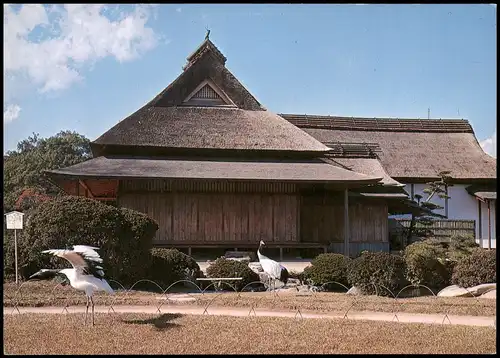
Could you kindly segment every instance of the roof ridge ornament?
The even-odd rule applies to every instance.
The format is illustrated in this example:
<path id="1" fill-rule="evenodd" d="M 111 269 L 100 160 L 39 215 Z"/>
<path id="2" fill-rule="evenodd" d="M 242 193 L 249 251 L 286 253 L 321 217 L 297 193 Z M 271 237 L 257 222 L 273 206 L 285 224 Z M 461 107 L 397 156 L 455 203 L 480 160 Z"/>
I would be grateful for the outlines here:
<path id="1" fill-rule="evenodd" d="M 209 38 L 211 30 L 207 26 L 206 30 L 207 30 L 204 40 L 194 52 L 190 54 L 187 58 L 188 63 L 183 67 L 184 72 L 185 71 L 202 57 L 205 53 L 209 52 L 219 61 L 225 66 L 226 58 Z"/>

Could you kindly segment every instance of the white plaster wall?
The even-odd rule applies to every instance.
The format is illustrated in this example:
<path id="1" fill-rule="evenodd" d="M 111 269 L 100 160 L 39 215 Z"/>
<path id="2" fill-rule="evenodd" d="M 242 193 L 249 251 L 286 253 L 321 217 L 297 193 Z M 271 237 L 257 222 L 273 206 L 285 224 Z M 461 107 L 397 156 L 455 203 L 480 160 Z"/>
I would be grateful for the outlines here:
<path id="1" fill-rule="evenodd" d="M 481 202 L 481 211 L 482 221 L 481 219 L 482 227 L 482 241 L 481 246 L 487 248 L 488 246 L 488 208 L 487 203 Z M 491 231 L 491 247 L 496 249 L 496 201 L 490 203 L 490 209 Z M 477 237 L 479 237 L 479 227 L 476 221 L 476 227 Z"/>
<path id="2" fill-rule="evenodd" d="M 488 248 L 488 215 L 486 203 L 481 203 L 481 220 L 479 220 L 478 201 L 475 197 L 469 194 L 465 189 L 470 184 L 462 185 L 457 184 L 449 188 L 448 194 L 450 198 L 448 201 L 448 218 L 459 220 L 476 220 L 476 240 L 479 244 L 479 224 L 482 224 L 482 247 Z M 494 201 L 490 205 L 491 227 L 491 247 L 496 249 L 496 225 L 495 214 L 496 206 Z M 424 201 L 428 195 L 422 191 L 427 187 L 425 184 L 413 184 L 413 193 L 422 195 Z M 446 202 L 435 195 L 430 201 L 444 207 Z M 411 183 L 405 183 L 405 189 L 411 196 Z M 410 219 L 412 215 L 398 215 L 393 217 Z M 436 213 L 445 214 L 445 209 L 435 211 Z"/>

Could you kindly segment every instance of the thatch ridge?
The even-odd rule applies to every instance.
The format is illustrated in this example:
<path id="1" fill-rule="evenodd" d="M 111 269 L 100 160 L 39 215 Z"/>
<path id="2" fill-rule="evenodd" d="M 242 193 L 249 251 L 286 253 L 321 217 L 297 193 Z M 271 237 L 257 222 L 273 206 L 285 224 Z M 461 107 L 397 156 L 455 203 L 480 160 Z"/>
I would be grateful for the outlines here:
<path id="1" fill-rule="evenodd" d="M 355 130 L 379 131 L 404 132 L 443 132 L 472 133 L 473 131 L 468 121 L 464 119 L 426 119 L 404 118 L 377 118 L 330 116 L 314 115 L 278 114 L 300 128 L 344 129 Z"/>

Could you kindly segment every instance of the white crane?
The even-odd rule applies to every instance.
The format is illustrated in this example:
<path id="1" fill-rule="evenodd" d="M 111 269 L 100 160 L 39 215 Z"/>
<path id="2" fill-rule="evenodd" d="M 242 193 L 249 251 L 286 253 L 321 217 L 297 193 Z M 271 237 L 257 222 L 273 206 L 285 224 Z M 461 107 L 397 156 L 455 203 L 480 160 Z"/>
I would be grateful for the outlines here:
<path id="1" fill-rule="evenodd" d="M 266 244 L 261 239 L 257 254 L 258 258 L 264 272 L 268 275 L 269 281 L 269 289 L 271 286 L 271 280 L 273 280 L 274 286 L 275 289 L 275 281 L 277 280 L 282 281 L 286 286 L 289 276 L 288 270 L 277 262 L 261 254 L 260 249 Z"/>
<path id="2" fill-rule="evenodd" d="M 71 286 L 77 290 L 85 292 L 87 298 L 85 318 L 85 326 L 87 323 L 87 319 L 90 302 L 92 306 L 92 325 L 94 325 L 94 303 L 92 297 L 95 291 L 105 291 L 111 294 L 115 292 L 104 278 L 103 268 L 97 264 L 102 264 L 102 259 L 96 251 L 98 248 L 82 245 L 74 245 L 73 250 L 57 249 L 53 249 L 42 251 L 42 253 L 48 253 L 65 259 L 71 263 L 74 268 L 57 270 L 51 269 L 42 269 L 36 273 L 29 277 L 29 279 L 35 278 L 43 280 L 53 278 L 57 276 L 62 277 L 68 280 Z"/>

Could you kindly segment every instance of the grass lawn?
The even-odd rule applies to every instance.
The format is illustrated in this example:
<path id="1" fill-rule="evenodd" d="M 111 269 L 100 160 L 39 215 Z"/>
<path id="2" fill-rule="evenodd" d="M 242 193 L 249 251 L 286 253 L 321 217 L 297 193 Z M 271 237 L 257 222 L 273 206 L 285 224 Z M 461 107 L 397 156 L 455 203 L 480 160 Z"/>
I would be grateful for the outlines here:
<path id="1" fill-rule="evenodd" d="M 197 301 L 180 301 L 179 304 L 198 304 L 205 305 L 213 299 L 213 306 L 251 307 L 252 303 L 256 308 L 297 309 L 321 312 L 345 312 L 351 307 L 352 311 L 402 312 L 423 313 L 445 313 L 457 315 L 494 316 L 496 312 L 496 300 L 480 298 L 459 298 L 425 297 L 397 299 L 373 296 L 349 296 L 338 293 L 317 293 L 312 296 L 299 296 L 295 293 L 280 293 L 276 296 L 270 292 L 253 293 L 245 292 L 240 294 L 232 292 L 218 295 L 212 293 L 192 295 Z M 20 289 L 16 298 L 17 286 L 13 283 L 4 283 L 4 306 L 12 306 L 16 301 L 19 306 L 48 306 L 85 305 L 85 296 L 69 286 L 56 286 L 55 282 L 40 281 L 26 282 Z M 160 292 L 149 292 L 138 289 L 154 289 L 154 284 L 141 283 L 136 286 L 137 290 L 129 291 L 117 291 L 114 296 L 98 293 L 95 298 L 96 305 L 108 305 L 113 302 L 113 305 L 125 304 L 144 305 L 160 305 Z M 177 301 L 164 301 L 164 304 L 175 304 Z"/>
<path id="2" fill-rule="evenodd" d="M 23 314 L 4 316 L 4 353 L 9 354 L 200 354 L 237 354 L 248 353 L 259 354 L 337 353 L 386 353 L 407 354 L 458 353 L 467 354 L 496 353 L 496 331 L 492 328 L 365 321 L 353 321 L 322 319 L 301 319 L 266 317 L 244 317 L 198 316 L 171 314 L 154 315 L 136 314 L 96 314 L 96 326 L 83 326 L 83 314 Z"/>

